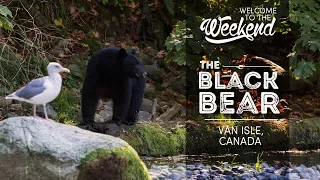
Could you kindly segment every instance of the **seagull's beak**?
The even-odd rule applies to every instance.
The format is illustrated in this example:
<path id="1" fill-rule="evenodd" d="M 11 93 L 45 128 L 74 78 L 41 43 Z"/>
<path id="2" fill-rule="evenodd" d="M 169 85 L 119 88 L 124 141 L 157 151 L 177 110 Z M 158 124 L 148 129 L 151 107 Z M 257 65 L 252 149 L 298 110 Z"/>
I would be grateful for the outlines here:
<path id="1" fill-rule="evenodd" d="M 61 72 L 65 72 L 70 73 L 70 70 L 67 68 L 63 68 Z"/>

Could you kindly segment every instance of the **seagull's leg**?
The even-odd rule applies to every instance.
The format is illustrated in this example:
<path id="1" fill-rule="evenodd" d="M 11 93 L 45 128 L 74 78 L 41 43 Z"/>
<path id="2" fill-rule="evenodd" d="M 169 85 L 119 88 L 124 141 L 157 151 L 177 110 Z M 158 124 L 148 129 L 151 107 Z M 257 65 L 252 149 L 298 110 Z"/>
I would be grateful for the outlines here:
<path id="1" fill-rule="evenodd" d="M 44 112 L 46 121 L 47 120 L 49 120 L 47 113 L 46 106 L 46 104 L 43 104 Z"/>
<path id="2" fill-rule="evenodd" d="M 36 111 L 37 105 L 35 104 L 34 103 L 33 108 L 34 114 L 33 112 L 34 118 L 39 119 L 43 119 L 41 118 L 40 117 L 36 115 Z"/>
<path id="3" fill-rule="evenodd" d="M 33 114 L 36 119 L 36 106 L 38 105 L 34 104 L 33 107 L 34 113 Z"/>

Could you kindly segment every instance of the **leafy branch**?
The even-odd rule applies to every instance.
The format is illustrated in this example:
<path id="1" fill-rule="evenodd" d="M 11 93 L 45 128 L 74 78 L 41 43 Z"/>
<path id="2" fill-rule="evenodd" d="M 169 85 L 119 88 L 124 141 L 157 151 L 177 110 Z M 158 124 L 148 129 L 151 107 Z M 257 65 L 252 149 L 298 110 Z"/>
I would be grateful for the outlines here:
<path id="1" fill-rule="evenodd" d="M 295 42 L 294 49 L 293 47 L 293 52 L 288 55 L 290 58 L 290 67 L 293 71 L 293 75 L 299 78 L 307 78 L 312 76 L 316 70 L 316 64 L 319 59 L 320 45 L 320 25 L 318 22 L 318 18 L 320 15 L 320 4 L 312 0 L 307 0 L 303 1 L 297 0 L 292 0 L 290 6 L 290 20 L 294 25 L 298 25 L 298 30 L 300 33 L 298 38 Z M 308 53 L 308 56 L 304 55 Z"/>
<path id="2" fill-rule="evenodd" d="M 8 19 L 9 17 L 12 18 L 12 13 L 8 8 L 8 7 L 1 5 L 0 6 L 0 15 L 1 13 L 0 20 L 0 27 L 5 29 L 8 30 L 12 30 L 13 26 L 11 21 Z"/>

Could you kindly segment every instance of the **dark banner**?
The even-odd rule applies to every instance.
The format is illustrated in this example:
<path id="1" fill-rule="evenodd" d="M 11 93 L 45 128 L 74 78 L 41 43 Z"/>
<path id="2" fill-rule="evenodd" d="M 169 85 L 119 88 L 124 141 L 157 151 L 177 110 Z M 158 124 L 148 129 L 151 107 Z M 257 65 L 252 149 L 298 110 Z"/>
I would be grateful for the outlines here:
<path id="1" fill-rule="evenodd" d="M 292 35 L 288 27 L 289 7 L 288 1 L 235 1 L 191 1 L 187 3 L 186 29 L 187 33 L 186 49 L 187 71 L 187 138 L 186 155 L 201 154 L 219 155 L 224 154 L 236 154 L 240 155 L 234 160 L 243 163 L 255 163 L 261 154 L 276 151 L 288 150 L 290 142 L 288 120 L 290 110 L 287 98 L 290 91 L 289 84 L 290 80 L 288 51 L 292 49 L 292 43 L 288 41 Z M 280 159 L 289 161 L 289 155 L 283 155 Z M 210 157 L 214 161 L 220 161 L 224 158 L 217 158 Z M 230 163 L 235 156 L 225 158 Z"/>

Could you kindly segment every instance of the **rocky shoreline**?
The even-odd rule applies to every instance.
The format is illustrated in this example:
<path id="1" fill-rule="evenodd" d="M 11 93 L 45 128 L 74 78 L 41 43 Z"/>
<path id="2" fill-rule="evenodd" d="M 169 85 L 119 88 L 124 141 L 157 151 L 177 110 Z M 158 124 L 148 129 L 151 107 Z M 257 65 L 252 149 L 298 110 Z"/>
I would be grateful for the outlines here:
<path id="1" fill-rule="evenodd" d="M 210 165 L 206 165 L 201 163 L 196 163 L 190 164 L 178 163 L 170 167 L 166 165 L 156 166 L 158 165 L 152 165 L 149 169 L 149 173 L 153 180 L 303 180 L 320 180 L 320 165 L 316 165 L 308 167 L 302 164 L 299 166 L 291 167 L 287 167 L 271 166 L 264 162 L 259 165 L 261 168 L 259 171 L 254 164 L 248 165 L 250 164 L 233 165 L 225 163 L 221 166 Z"/>

